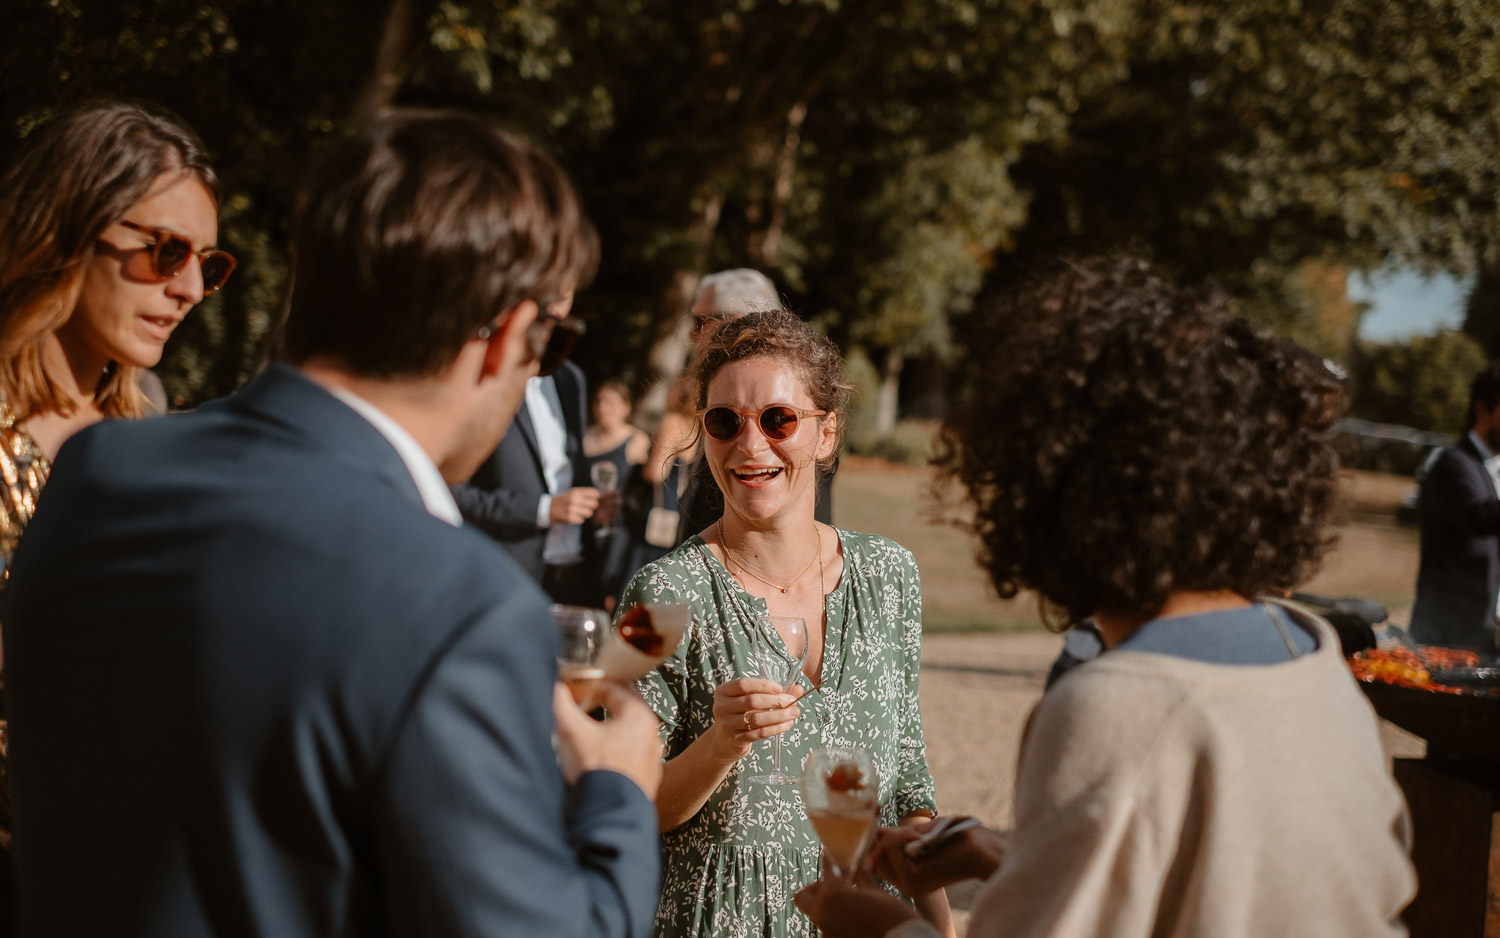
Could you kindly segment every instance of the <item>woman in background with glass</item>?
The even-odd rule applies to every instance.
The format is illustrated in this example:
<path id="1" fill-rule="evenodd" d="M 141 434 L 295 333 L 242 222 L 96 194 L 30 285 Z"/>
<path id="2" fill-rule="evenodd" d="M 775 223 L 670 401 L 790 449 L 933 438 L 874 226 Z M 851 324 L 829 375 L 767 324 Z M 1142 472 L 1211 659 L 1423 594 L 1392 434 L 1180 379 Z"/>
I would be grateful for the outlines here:
<path id="1" fill-rule="evenodd" d="M 594 393 L 591 409 L 592 422 L 582 438 L 582 448 L 592 484 L 602 492 L 629 492 L 650 452 L 651 437 L 629 422 L 632 411 L 632 397 L 628 386 L 616 379 L 600 383 Z M 604 607 L 611 611 L 626 581 L 637 567 L 632 565 L 635 540 L 629 519 L 596 529 L 600 587 Z"/>
<path id="2" fill-rule="evenodd" d="M 837 350 L 790 312 L 778 311 L 747 315 L 722 327 L 689 376 L 699 410 L 697 433 L 726 506 L 723 519 L 640 572 L 625 591 L 624 607 L 639 601 L 686 602 L 693 606 L 687 636 L 675 654 L 638 686 L 661 720 L 666 764 L 657 806 L 664 837 L 663 889 L 656 925 L 657 936 L 811 936 L 812 924 L 791 906 L 794 892 L 820 875 L 820 846 L 792 785 L 758 783 L 751 778 L 776 774 L 772 737 L 781 737 L 781 771 L 796 776 L 810 750 L 833 745 L 862 746 L 872 754 L 881 782 L 881 824 L 922 823 L 935 812 L 934 786 L 925 759 L 918 695 L 921 619 L 920 583 L 912 554 L 886 538 L 833 529 L 814 520 L 818 473 L 828 470 L 838 450 L 850 391 Z M 924 898 L 925 911 L 951 931 L 946 900 L 940 891 Z M 789 687 L 763 675 L 767 651 L 796 678 Z M 805 636 L 772 621 L 771 616 L 803 622 Z"/>

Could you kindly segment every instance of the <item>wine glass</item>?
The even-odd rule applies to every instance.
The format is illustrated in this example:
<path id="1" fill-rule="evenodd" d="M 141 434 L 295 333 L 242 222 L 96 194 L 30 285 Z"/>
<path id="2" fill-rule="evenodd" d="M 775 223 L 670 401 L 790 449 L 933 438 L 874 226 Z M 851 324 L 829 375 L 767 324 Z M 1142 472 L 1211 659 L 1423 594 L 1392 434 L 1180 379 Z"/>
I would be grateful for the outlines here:
<path id="1" fill-rule="evenodd" d="M 605 672 L 597 664 L 597 658 L 609 632 L 609 618 L 604 610 L 559 604 L 550 607 L 559 638 L 558 664 L 560 678 L 570 691 L 574 699 L 583 709 L 588 710 L 595 686 Z"/>
<path id="2" fill-rule="evenodd" d="M 619 484 L 619 469 L 615 463 L 607 460 L 601 460 L 593 463 L 590 467 L 590 477 L 593 484 L 600 492 L 614 492 Z M 613 533 L 613 523 L 600 528 L 598 533 L 603 536 Z"/>
<path id="3" fill-rule="evenodd" d="M 801 782 L 802 798 L 805 811 L 821 842 L 834 875 L 851 883 L 860 861 L 873 840 L 879 814 L 879 779 L 871 754 L 860 746 L 833 746 L 814 750 L 806 762 Z"/>
<path id="4" fill-rule="evenodd" d="M 799 617 L 766 616 L 759 619 L 761 636 L 750 652 L 750 663 L 757 676 L 778 683 L 785 693 L 796 682 L 808 650 L 806 621 Z M 781 766 L 781 734 L 775 736 L 775 753 L 773 770 L 768 774 L 750 778 L 750 782 L 768 785 L 796 785 L 799 779 L 783 772 Z"/>

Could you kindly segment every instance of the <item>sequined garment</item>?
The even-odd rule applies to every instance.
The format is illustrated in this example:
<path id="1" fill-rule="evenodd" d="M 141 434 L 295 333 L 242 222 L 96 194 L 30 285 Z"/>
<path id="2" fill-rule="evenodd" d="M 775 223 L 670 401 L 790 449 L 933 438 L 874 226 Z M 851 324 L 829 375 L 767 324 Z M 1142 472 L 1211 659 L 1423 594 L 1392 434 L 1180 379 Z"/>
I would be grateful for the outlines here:
<path id="1" fill-rule="evenodd" d="M 50 473 L 50 462 L 32 437 L 17 424 L 16 415 L 9 403 L 0 398 L 0 481 L 4 482 L 0 494 L 3 510 L 0 515 L 0 588 L 8 577 L 10 561 L 22 534 L 34 513 L 40 492 Z M 10 849 L 12 824 L 7 782 L 8 742 L 7 720 L 0 719 L 0 848 Z"/>

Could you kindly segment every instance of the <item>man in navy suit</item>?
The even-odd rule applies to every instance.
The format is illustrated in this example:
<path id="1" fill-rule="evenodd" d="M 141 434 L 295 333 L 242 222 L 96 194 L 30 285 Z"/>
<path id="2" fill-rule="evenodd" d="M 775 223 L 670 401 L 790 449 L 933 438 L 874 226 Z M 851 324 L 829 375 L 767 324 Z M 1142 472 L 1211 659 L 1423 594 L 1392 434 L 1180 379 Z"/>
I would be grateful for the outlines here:
<path id="1" fill-rule="evenodd" d="M 1469 409 L 1469 429 L 1465 436 L 1442 452 L 1421 481 L 1419 507 L 1421 520 L 1420 559 L 1416 598 L 1409 632 L 1420 643 L 1491 650 L 1496 648 L 1497 603 L 1500 599 L 1500 487 L 1500 362 L 1493 362 L 1472 380 Z"/>
<path id="2" fill-rule="evenodd" d="M 555 682 L 557 642 L 544 594 L 482 534 L 462 527 L 446 483 L 469 476 L 503 433 L 531 376 L 556 363 L 556 321 L 539 309 L 569 293 L 592 266 L 593 243 L 570 183 L 546 156 L 480 119 L 449 113 L 397 111 L 324 151 L 302 188 L 282 358 L 238 394 L 190 413 L 142 423 L 105 422 L 66 444 L 12 569 L 4 613 L 20 934 L 84 936 L 647 935 L 657 902 L 658 847 L 653 797 L 660 775 L 655 719 L 637 696 L 613 684 L 604 691 L 611 723 L 590 721 Z"/>

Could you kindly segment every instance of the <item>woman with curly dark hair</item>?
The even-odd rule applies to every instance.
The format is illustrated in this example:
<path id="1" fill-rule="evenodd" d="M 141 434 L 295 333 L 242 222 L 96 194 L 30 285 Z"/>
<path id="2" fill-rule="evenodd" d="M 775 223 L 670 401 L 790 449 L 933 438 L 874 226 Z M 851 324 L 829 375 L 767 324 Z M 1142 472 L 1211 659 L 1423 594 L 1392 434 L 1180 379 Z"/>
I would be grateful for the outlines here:
<path id="1" fill-rule="evenodd" d="M 903 848 L 916 830 L 885 832 L 878 849 L 879 871 L 913 895 L 961 878 L 992 876 L 972 915 L 971 936 L 1364 936 L 1405 934 L 1398 915 L 1415 890 L 1405 806 L 1386 765 L 1373 713 L 1347 672 L 1332 628 L 1308 613 L 1264 599 L 1308 578 L 1331 541 L 1325 525 L 1335 500 L 1338 462 L 1325 436 L 1343 403 L 1338 383 L 1303 350 L 1232 317 L 1218 294 L 1169 286 L 1138 259 L 1117 256 L 1068 264 L 1011 297 L 973 336 L 969 396 L 947 423 L 941 467 L 972 497 L 985 566 L 1002 597 L 1034 589 L 1051 621 L 1069 627 L 1091 616 L 1109 650 L 1066 675 L 1042 698 L 1028 725 L 1017 774 L 1015 827 L 1008 843 L 973 830 L 927 860 L 912 860 Z M 926 935 L 928 927 L 881 893 L 823 882 L 799 895 L 799 903 L 828 935 Z"/>

